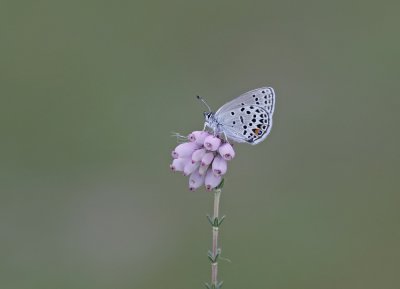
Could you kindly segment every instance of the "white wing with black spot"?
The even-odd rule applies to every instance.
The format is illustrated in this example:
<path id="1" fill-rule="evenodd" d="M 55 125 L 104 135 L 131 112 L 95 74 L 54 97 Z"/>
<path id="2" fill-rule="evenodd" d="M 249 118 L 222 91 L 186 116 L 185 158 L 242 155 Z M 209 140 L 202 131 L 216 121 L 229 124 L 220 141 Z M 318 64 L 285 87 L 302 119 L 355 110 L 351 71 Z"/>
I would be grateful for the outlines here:
<path id="1" fill-rule="evenodd" d="M 226 136 L 236 142 L 246 142 L 254 145 L 264 140 L 270 132 L 272 125 L 272 115 L 261 106 L 253 105 L 246 105 L 239 102 L 239 105 L 233 106 L 228 109 L 220 110 L 215 115 L 217 121 L 221 126 L 221 131 L 226 134 Z"/>
<path id="2" fill-rule="evenodd" d="M 275 93 L 273 87 L 263 87 L 261 88 L 255 89 L 245 93 L 225 104 L 216 112 L 216 116 L 217 115 L 228 110 L 232 109 L 238 105 L 249 105 L 258 106 L 262 108 L 266 111 L 272 116 L 274 112 L 275 106 Z"/>

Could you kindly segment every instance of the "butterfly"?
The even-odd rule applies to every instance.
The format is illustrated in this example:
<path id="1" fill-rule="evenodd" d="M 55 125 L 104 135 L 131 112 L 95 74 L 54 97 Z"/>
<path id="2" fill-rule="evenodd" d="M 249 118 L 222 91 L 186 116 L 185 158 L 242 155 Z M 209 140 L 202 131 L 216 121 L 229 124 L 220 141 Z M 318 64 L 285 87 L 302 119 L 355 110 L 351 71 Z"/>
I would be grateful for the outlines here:
<path id="1" fill-rule="evenodd" d="M 262 87 L 245 93 L 225 104 L 214 113 L 203 99 L 199 96 L 197 96 L 207 107 L 209 111 L 204 113 L 205 122 L 204 129 L 209 128 L 214 131 L 215 135 L 223 134 L 225 138 L 240 143 L 247 143 L 255 145 L 265 140 L 271 131 L 272 123 L 272 118 L 275 107 L 275 93 L 273 87 Z"/>

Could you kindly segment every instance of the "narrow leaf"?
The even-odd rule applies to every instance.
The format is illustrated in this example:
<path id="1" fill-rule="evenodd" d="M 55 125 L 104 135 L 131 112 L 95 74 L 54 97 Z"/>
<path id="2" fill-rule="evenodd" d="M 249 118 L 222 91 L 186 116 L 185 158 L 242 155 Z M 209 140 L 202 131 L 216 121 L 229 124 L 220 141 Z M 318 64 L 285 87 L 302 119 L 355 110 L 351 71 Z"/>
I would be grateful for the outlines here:
<path id="1" fill-rule="evenodd" d="M 208 215 L 206 216 L 210 224 L 213 226 L 213 222 L 211 217 Z"/>
<path id="2" fill-rule="evenodd" d="M 225 215 L 223 216 L 219 219 L 219 223 L 218 226 L 220 226 L 224 220 L 226 216 Z"/>

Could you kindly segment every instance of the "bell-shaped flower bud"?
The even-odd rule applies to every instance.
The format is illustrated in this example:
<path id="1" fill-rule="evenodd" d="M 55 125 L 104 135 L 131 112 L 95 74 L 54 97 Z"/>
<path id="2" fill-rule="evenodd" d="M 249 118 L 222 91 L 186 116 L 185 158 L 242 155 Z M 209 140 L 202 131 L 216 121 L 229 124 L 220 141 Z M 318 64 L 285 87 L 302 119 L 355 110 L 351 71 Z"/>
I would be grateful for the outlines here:
<path id="1" fill-rule="evenodd" d="M 235 157 L 235 153 L 232 146 L 228 143 L 226 142 L 219 147 L 218 151 L 221 156 L 226 160 L 230 160 L 234 158 Z"/>
<path id="2" fill-rule="evenodd" d="M 204 165 L 200 165 L 199 170 L 199 174 L 201 175 L 205 175 L 205 174 L 207 171 L 209 167 L 209 165 L 203 166 Z"/>
<path id="3" fill-rule="evenodd" d="M 178 171 L 183 171 L 184 167 L 187 162 L 187 159 L 179 158 L 176 159 L 175 158 L 170 166 L 170 169 L 175 172 Z"/>
<path id="4" fill-rule="evenodd" d="M 189 176 L 189 188 L 191 191 L 195 190 L 204 185 L 208 191 L 215 189 L 221 182 L 223 176 L 227 171 L 228 161 L 234 158 L 235 154 L 232 145 L 206 131 L 195 131 L 187 136 L 188 141 L 177 146 L 172 153 L 173 160 L 169 167 L 173 171 L 181 171 L 185 176 Z"/>
<path id="5" fill-rule="evenodd" d="M 216 176 L 211 169 L 208 169 L 208 170 L 205 177 L 205 185 L 207 190 L 210 191 L 216 187 L 221 183 L 222 179 L 222 178 L 220 175 Z"/>
<path id="6" fill-rule="evenodd" d="M 196 170 L 190 175 L 189 180 L 189 189 L 192 191 L 196 190 L 198 188 L 204 184 L 205 179 L 205 175 L 201 175 L 199 174 L 199 170 Z"/>
<path id="7" fill-rule="evenodd" d="M 219 176 L 225 174 L 227 170 L 227 161 L 219 155 L 217 155 L 214 159 L 212 165 L 212 169 L 214 174 Z"/>
<path id="8" fill-rule="evenodd" d="M 191 157 L 192 153 L 197 149 L 200 147 L 195 143 L 190 142 L 186 142 L 186 143 L 179 144 L 172 153 L 172 157 L 175 158 L 182 158 Z"/>
<path id="9" fill-rule="evenodd" d="M 200 166 L 200 162 L 192 163 L 192 162 L 189 158 L 188 161 L 185 163 L 183 171 L 184 172 L 184 176 L 188 176 L 189 175 L 193 172 Z"/>
<path id="10" fill-rule="evenodd" d="M 188 138 L 191 142 L 195 142 L 197 144 L 201 146 L 203 146 L 205 138 L 210 135 L 209 134 L 207 131 L 193 131 L 188 137 Z"/>
<path id="11" fill-rule="evenodd" d="M 213 152 L 209 152 L 207 153 L 202 157 L 201 162 L 201 166 L 206 166 L 210 165 L 214 158 L 214 154 Z"/>
<path id="12" fill-rule="evenodd" d="M 215 136 L 211 135 L 210 135 L 206 137 L 204 141 L 204 146 L 207 150 L 212 151 L 216 151 L 219 147 L 221 143 L 221 139 Z"/>
<path id="13" fill-rule="evenodd" d="M 202 157 L 206 154 L 206 150 L 203 148 L 201 149 L 195 150 L 192 155 L 191 158 L 193 163 L 201 161 Z"/>

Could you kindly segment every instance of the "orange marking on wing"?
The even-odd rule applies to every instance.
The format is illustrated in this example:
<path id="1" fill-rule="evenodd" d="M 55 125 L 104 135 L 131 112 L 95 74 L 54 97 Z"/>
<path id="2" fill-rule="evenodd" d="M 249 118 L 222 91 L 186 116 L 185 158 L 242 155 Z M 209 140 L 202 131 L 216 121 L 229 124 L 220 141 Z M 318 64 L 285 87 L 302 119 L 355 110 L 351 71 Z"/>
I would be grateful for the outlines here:
<path id="1" fill-rule="evenodd" d="M 254 128 L 253 131 L 256 136 L 258 136 L 260 131 L 260 129 L 258 128 Z"/>

